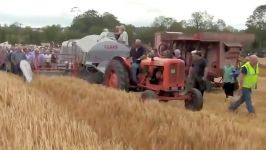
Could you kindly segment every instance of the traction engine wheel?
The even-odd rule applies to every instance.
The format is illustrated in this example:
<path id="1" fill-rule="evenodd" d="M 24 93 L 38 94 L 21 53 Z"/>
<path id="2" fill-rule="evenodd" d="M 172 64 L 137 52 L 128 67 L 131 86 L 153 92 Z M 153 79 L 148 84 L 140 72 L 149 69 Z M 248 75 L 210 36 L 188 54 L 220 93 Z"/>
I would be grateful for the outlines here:
<path id="1" fill-rule="evenodd" d="M 120 61 L 116 60 L 111 60 L 105 72 L 104 80 L 104 84 L 105 86 L 114 88 L 122 90 L 128 90 L 129 82 L 128 83 L 129 79 L 128 73 L 124 66 Z"/>
<path id="2" fill-rule="evenodd" d="M 194 88 L 191 88 L 188 92 L 189 95 L 191 95 L 191 100 L 185 100 L 185 108 L 193 111 L 200 111 L 202 109 L 203 105 L 203 99 L 202 95 L 200 91 Z"/>

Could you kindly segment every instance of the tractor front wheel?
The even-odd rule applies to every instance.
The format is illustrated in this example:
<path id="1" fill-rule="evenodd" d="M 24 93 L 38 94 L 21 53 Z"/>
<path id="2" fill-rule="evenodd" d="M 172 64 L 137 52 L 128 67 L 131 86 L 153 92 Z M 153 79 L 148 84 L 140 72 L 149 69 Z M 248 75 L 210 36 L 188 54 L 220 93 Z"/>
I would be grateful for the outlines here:
<path id="1" fill-rule="evenodd" d="M 203 105 L 203 99 L 202 95 L 200 91 L 194 88 L 191 88 L 188 93 L 191 97 L 191 99 L 189 100 L 185 100 L 185 108 L 193 111 L 200 111 L 202 109 Z"/>
<path id="2" fill-rule="evenodd" d="M 141 95 L 141 100 L 144 101 L 153 100 L 157 100 L 158 99 L 158 95 L 153 91 L 149 90 L 145 90 Z"/>
<path id="3" fill-rule="evenodd" d="M 104 84 L 105 86 L 114 88 L 122 90 L 128 90 L 129 83 L 129 79 L 128 73 L 124 66 L 120 61 L 116 60 L 111 60 L 105 72 L 104 80 Z"/>

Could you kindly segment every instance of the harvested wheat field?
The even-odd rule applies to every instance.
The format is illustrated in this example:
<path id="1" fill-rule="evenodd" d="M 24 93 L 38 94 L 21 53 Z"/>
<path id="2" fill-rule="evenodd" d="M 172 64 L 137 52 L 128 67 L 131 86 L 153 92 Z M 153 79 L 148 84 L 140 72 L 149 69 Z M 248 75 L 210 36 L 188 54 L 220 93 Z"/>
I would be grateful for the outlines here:
<path id="1" fill-rule="evenodd" d="M 265 141 L 266 135 L 266 103 L 265 99 L 266 95 L 266 78 L 262 77 L 259 82 L 258 89 L 253 92 L 254 97 L 253 101 L 257 112 L 257 116 L 248 116 L 244 104 L 238 112 L 232 113 L 227 110 L 228 104 L 224 102 L 224 97 L 222 91 L 216 91 L 206 94 L 203 111 L 197 112 L 185 111 L 183 102 L 160 103 L 156 102 L 145 103 L 143 104 L 138 101 L 138 94 L 128 93 L 106 88 L 98 85 L 91 85 L 81 80 L 69 77 L 47 77 L 41 76 L 36 78 L 32 84 L 28 85 L 16 77 L 10 74 L 0 73 L 0 77 L 6 79 L 1 81 L 0 106 L 2 115 L 0 116 L 1 120 L 0 126 L 1 130 L 1 143 L 2 149 L 16 149 L 20 148 L 29 149 L 153 149 L 157 150 L 172 149 L 234 149 L 266 149 Z"/>

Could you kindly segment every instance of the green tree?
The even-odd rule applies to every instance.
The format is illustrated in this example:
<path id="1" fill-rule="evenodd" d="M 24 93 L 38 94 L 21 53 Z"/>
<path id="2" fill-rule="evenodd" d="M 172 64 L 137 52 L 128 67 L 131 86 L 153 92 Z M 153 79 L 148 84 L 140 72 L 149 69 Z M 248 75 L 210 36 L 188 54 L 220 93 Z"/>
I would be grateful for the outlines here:
<path id="1" fill-rule="evenodd" d="M 5 27 L 0 26 L 0 43 L 7 41 L 6 40 L 6 32 Z"/>
<path id="2" fill-rule="evenodd" d="M 209 14 L 205 11 L 203 12 L 196 12 L 192 13 L 192 17 L 189 21 L 187 25 L 191 27 L 196 29 L 196 31 L 206 31 L 212 29 L 213 25 L 213 19 L 214 17 Z"/>
<path id="3" fill-rule="evenodd" d="M 156 17 L 153 22 L 152 25 L 152 27 L 157 27 L 158 29 L 158 27 L 163 29 L 167 29 L 166 30 L 170 28 L 176 21 L 176 20 L 170 17 L 158 16 L 160 17 Z"/>
<path id="4" fill-rule="evenodd" d="M 229 25 L 225 27 L 224 30 L 226 32 L 238 32 L 238 30 L 233 27 Z"/>
<path id="5" fill-rule="evenodd" d="M 103 22 L 107 29 L 108 28 L 110 30 L 114 29 L 115 27 L 116 26 L 120 24 L 120 22 L 117 18 L 117 17 L 112 14 L 108 12 L 105 12 L 102 16 Z"/>
<path id="6" fill-rule="evenodd" d="M 246 26 L 248 27 L 246 31 L 247 32 L 254 33 L 256 36 L 256 40 L 254 44 L 253 43 L 253 48 L 258 49 L 265 49 L 266 47 L 266 5 L 263 5 L 259 6 L 254 10 L 252 15 L 250 15 L 246 22 Z"/>
<path id="7" fill-rule="evenodd" d="M 220 19 L 218 19 L 213 25 L 213 26 L 212 30 L 217 32 L 220 31 L 224 31 L 226 27 L 226 24 L 224 20 Z"/>
<path id="8" fill-rule="evenodd" d="M 255 28 L 259 30 L 266 30 L 266 5 L 262 5 L 260 6 L 259 6 L 254 10 L 252 15 L 247 19 L 246 26 L 249 28 Z"/>
<path id="9" fill-rule="evenodd" d="M 42 32 L 43 36 L 43 42 L 49 42 L 53 41 L 55 42 L 59 42 L 59 35 L 61 34 L 62 30 L 61 26 L 59 25 L 53 25 L 51 26 L 47 26 L 44 28 L 43 29 L 43 34 Z"/>
<path id="10" fill-rule="evenodd" d="M 92 31 L 96 31 L 94 29 L 90 29 L 94 26 L 96 26 L 98 28 L 103 28 L 103 26 L 104 22 L 102 18 L 98 12 L 94 10 L 89 10 L 84 13 L 75 17 L 70 28 L 78 31 L 84 35 L 89 34 L 94 34 L 90 32 Z"/>
<path id="11" fill-rule="evenodd" d="M 7 35 L 6 40 L 10 42 L 11 44 L 20 43 L 22 42 L 21 31 L 21 23 L 16 22 L 12 24 L 8 27 L 6 27 Z"/>
<path id="12" fill-rule="evenodd" d="M 182 32 L 186 29 L 184 29 L 185 21 L 176 22 L 176 20 L 170 27 L 170 31 L 178 32 Z"/>

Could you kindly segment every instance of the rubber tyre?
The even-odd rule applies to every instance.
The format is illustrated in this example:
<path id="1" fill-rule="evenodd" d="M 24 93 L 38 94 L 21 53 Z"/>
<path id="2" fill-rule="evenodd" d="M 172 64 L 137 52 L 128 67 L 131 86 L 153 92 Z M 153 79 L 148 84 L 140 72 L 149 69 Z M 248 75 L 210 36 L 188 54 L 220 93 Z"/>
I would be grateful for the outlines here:
<path id="1" fill-rule="evenodd" d="M 79 75 L 80 75 L 80 78 L 85 80 L 91 83 L 96 84 L 102 84 L 104 80 L 103 75 L 104 77 L 103 73 L 95 71 L 96 72 L 91 72 L 86 70 L 86 68 L 81 68 Z"/>
<path id="2" fill-rule="evenodd" d="M 185 108 L 189 110 L 196 111 L 200 111 L 202 109 L 203 105 L 203 98 L 201 93 L 198 89 L 192 88 L 188 91 L 188 94 L 191 94 L 192 98 L 191 100 L 185 100 Z"/>
<path id="3" fill-rule="evenodd" d="M 103 75 L 101 72 L 94 72 L 96 73 L 91 73 L 88 78 L 88 80 L 90 83 L 101 84 L 102 84 L 104 80 Z"/>
<path id="4" fill-rule="evenodd" d="M 158 99 L 158 95 L 153 91 L 149 90 L 145 90 L 141 95 L 141 99 L 142 101 L 153 100 L 157 100 Z"/>
<path id="5" fill-rule="evenodd" d="M 109 79 L 109 77 L 112 72 L 112 71 L 116 74 L 118 82 L 118 87 L 116 88 L 120 90 L 124 90 L 128 91 L 129 87 L 129 76 L 127 71 L 123 64 L 118 60 L 111 60 L 107 68 L 106 69 L 104 77 L 104 81 L 103 84 L 107 86 L 109 85 L 107 84 Z"/>

